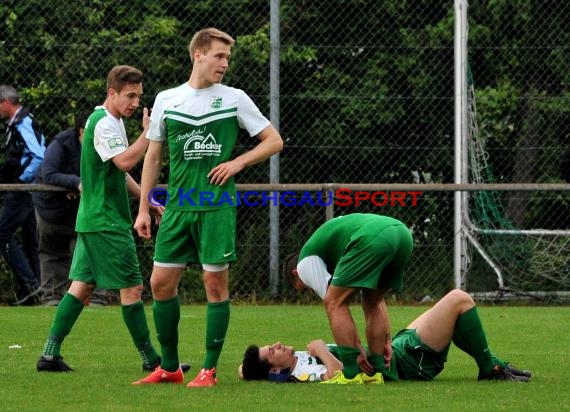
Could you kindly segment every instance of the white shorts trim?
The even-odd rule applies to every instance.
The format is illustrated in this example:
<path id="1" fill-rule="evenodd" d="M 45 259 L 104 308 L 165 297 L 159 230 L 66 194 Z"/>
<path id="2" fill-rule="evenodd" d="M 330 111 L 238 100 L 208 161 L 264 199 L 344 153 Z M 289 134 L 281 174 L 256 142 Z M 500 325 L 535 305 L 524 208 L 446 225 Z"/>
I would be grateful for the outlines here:
<path id="1" fill-rule="evenodd" d="M 202 264 L 202 268 L 206 271 L 213 272 L 219 272 L 223 271 L 229 267 L 229 263 L 224 263 L 226 264 L 216 264 L 218 265 L 210 264 Z"/>
<path id="2" fill-rule="evenodd" d="M 173 268 L 184 268 L 188 265 L 181 263 L 166 263 L 154 261 L 154 265 L 158 267 Z"/>

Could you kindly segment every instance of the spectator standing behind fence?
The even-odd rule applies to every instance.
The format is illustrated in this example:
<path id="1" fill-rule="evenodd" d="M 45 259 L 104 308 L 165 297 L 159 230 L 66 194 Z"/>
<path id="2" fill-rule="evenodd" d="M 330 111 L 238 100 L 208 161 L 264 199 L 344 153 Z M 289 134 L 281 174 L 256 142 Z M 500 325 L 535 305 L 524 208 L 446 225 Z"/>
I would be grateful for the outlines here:
<path id="1" fill-rule="evenodd" d="M 173 193 L 157 235 L 151 284 L 154 298 L 153 311 L 157 334 L 162 350 L 162 365 L 148 376 L 134 383 L 140 384 L 165 382 L 182 383 L 184 378 L 178 366 L 178 325 L 180 318 L 180 305 L 177 288 L 187 263 L 201 263 L 203 271 L 203 281 L 207 297 L 205 346 L 206 352 L 202 369 L 196 378 L 187 385 L 191 387 L 208 387 L 216 384 L 216 366 L 224 344 L 230 316 L 230 305 L 228 287 L 228 263 L 235 261 L 236 191 L 234 176 L 246 167 L 261 162 L 282 149 L 283 143 L 280 135 L 243 91 L 220 84 L 227 69 L 234 39 L 220 30 L 209 27 L 194 34 L 189 47 L 192 69 L 189 81 L 175 88 L 159 93 L 152 110 L 151 123 L 147 138 L 151 141 L 144 162 L 141 186 L 141 203 L 135 226 L 139 235 L 144 238 L 150 238 L 149 194 L 156 184 L 160 169 L 163 143 L 167 141 L 169 149 L 170 169 L 168 188 Z M 253 149 L 233 159 L 231 157 L 240 129 L 246 129 L 250 136 L 255 136 L 260 141 Z M 199 195 L 205 191 L 215 193 L 211 204 L 200 204 Z M 192 200 L 174 195 L 194 190 Z"/>
<path id="2" fill-rule="evenodd" d="M 69 333 L 83 310 L 85 300 L 89 298 L 96 286 L 108 289 L 120 289 L 121 309 L 126 326 L 143 361 L 143 370 L 152 370 L 159 365 L 160 359 L 151 342 L 142 300 L 143 283 L 132 231 L 132 221 L 128 195 L 140 196 L 140 187 L 128 173 L 140 160 L 148 146 L 148 141 L 144 137 L 149 125 L 148 109 L 143 109 L 143 132 L 133 144 L 129 145 L 122 117 L 131 117 L 138 107 L 143 90 L 143 73 L 137 69 L 125 65 L 113 67 L 107 77 L 106 99 L 102 106 L 97 106 L 85 125 L 84 141 L 81 152 L 81 196 L 76 225 L 78 236 L 70 271 L 71 286 L 58 305 L 43 351 L 36 365 L 38 371 L 66 372 L 72 370 L 64 361 L 60 352 L 63 341 Z M 160 215 L 163 209 L 156 207 L 150 211 Z"/>
<path id="3" fill-rule="evenodd" d="M 68 191 L 38 191 L 31 193 L 35 209 L 39 239 L 39 255 L 41 271 L 41 303 L 47 306 L 57 306 L 69 287 L 69 272 L 72 254 L 76 243 L 77 237 L 75 226 L 81 191 L 80 178 L 80 168 L 81 146 L 86 119 L 86 115 L 77 115 L 75 121 L 75 127 L 61 132 L 55 136 L 46 149 L 44 160 L 36 177 L 36 183 L 54 185 L 68 189 Z M 96 289 L 90 298 L 90 305 L 96 304 L 103 305 L 109 301 L 104 291 Z"/>
<path id="4" fill-rule="evenodd" d="M 37 298 L 40 291 L 40 271 L 36 222 L 31 194 L 25 191 L 4 192 L 3 207 L 0 217 L 0 252 L 15 275 L 22 290 L 17 296 L 16 304 L 28 304 L 37 302 Z M 0 171 L 0 182 L 5 183 L 32 183 L 44 158 L 45 146 L 45 138 L 37 122 L 27 108 L 21 106 L 18 92 L 14 87 L 7 85 L 0 85 L 0 118 L 9 120 L 5 131 L 4 152 L 4 162 Z M 22 241 L 22 247 L 15 238 L 17 229 L 21 227 Z"/>

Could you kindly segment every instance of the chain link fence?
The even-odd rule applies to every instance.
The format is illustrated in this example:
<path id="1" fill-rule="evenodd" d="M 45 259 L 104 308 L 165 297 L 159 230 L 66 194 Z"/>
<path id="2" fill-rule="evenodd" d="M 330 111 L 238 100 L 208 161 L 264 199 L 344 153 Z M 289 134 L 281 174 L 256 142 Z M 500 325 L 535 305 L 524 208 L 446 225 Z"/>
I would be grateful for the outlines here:
<path id="1" fill-rule="evenodd" d="M 268 117 L 270 113 L 270 14 L 279 5 L 279 128 L 286 145 L 279 159 L 280 183 L 454 183 L 454 1 L 299 0 L 170 1 L 135 0 L 123 1 L 6 0 L 1 3 L 0 82 L 17 87 L 49 137 L 70 126 L 76 113 L 89 111 L 105 99 L 105 75 L 114 64 L 130 64 L 145 71 L 143 104 L 150 107 L 158 91 L 185 82 L 191 69 L 187 46 L 194 31 L 214 25 L 233 35 L 237 41 L 224 83 L 245 90 Z M 470 134 L 479 143 L 481 157 L 472 159 L 469 168 L 480 173 L 470 181 L 494 183 L 560 183 L 559 158 L 569 142 L 570 37 L 566 23 L 570 15 L 570 4 L 563 1 L 499 0 L 491 2 L 471 1 L 468 10 L 468 60 L 476 113 L 472 112 Z M 454 199 L 452 192 L 424 191 L 413 205 L 409 193 L 405 202 L 379 206 L 369 201 L 334 208 L 334 215 L 358 212 L 389 214 L 407 223 L 414 233 L 415 251 L 405 281 L 406 289 L 399 297 L 406 300 L 436 299 L 453 287 Z M 271 299 L 297 301 L 311 298 L 292 291 L 282 278 L 272 283 L 269 271 L 269 207 L 241 205 L 238 211 L 238 261 L 231 267 L 231 291 L 233 299 L 251 301 Z M 471 219 L 480 227 L 567 229 L 570 203 L 566 192 L 472 192 Z M 279 207 L 279 260 L 296 250 L 327 217 L 326 207 L 308 204 Z M 473 252 L 466 289 L 496 291 L 498 281 L 490 265 Z M 189 267 L 180 289 L 185 302 L 204 300 L 199 267 Z M 269 161 L 243 171 L 237 178 L 239 185 L 268 183 Z M 151 274 L 153 244 L 138 240 L 142 273 Z M 1 299 L 7 301 L 15 286 L 9 271 L 2 263 L 0 269 Z M 538 289 L 544 279 L 539 279 L 531 286 L 512 276 L 506 280 L 513 287 Z M 125 122 L 130 136 L 138 135 L 141 120 L 134 118 Z M 238 146 L 237 154 L 247 150 L 256 142 L 244 135 Z M 495 257 L 501 255 L 502 247 L 486 245 L 484 235 L 480 235 L 483 246 Z M 504 248 L 513 265 L 531 266 L 525 258 L 517 262 L 510 248 Z M 569 284 L 554 282 L 557 289 L 570 290 Z M 291 196 L 299 201 L 304 195 L 299 192 Z M 558 265 L 565 255 L 559 247 Z M 479 200 L 483 198 L 492 198 L 492 205 Z M 140 167 L 131 173 L 138 180 Z M 514 237 L 515 245 L 525 236 Z M 166 182 L 166 166 L 161 181 Z"/>

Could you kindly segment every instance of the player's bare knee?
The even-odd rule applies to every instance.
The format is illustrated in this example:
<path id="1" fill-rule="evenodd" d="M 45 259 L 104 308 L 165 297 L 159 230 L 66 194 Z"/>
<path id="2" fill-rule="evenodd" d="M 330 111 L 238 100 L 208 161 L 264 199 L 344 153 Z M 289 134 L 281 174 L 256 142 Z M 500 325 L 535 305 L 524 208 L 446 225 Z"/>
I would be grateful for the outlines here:
<path id="1" fill-rule="evenodd" d="M 143 284 L 137 285 L 132 287 L 126 288 L 120 290 L 121 304 L 130 304 L 135 303 L 141 300 L 143 289 Z"/>
<path id="2" fill-rule="evenodd" d="M 345 304 L 345 300 L 338 297 L 332 297 L 327 294 L 324 299 L 323 301 L 325 308 L 328 313 L 332 311 L 334 311 Z"/>
<path id="3" fill-rule="evenodd" d="M 72 281 L 70 286 L 68 292 L 74 296 L 78 299 L 82 301 L 90 297 L 93 292 L 95 288 L 95 284 L 91 284 L 78 281 Z"/>
<path id="4" fill-rule="evenodd" d="M 150 286 L 153 293 L 154 294 L 162 287 L 163 283 L 160 279 L 156 278 L 158 277 L 151 276 L 150 281 Z"/>
<path id="5" fill-rule="evenodd" d="M 154 300 L 168 300 L 178 295 L 178 282 L 174 279 L 168 279 L 157 277 L 151 277 L 150 283 L 153 296 Z"/>
<path id="6" fill-rule="evenodd" d="M 460 289 L 454 289 L 448 293 L 449 298 L 453 300 L 455 305 L 459 308 L 461 312 L 463 312 L 471 308 L 471 307 L 475 306 L 475 302 L 473 298 L 466 292 Z"/>
<path id="7" fill-rule="evenodd" d="M 211 279 L 208 281 L 204 281 L 205 290 L 208 302 L 213 303 L 217 302 L 221 302 L 229 299 L 229 295 L 227 283 L 222 281 L 212 281 Z"/>

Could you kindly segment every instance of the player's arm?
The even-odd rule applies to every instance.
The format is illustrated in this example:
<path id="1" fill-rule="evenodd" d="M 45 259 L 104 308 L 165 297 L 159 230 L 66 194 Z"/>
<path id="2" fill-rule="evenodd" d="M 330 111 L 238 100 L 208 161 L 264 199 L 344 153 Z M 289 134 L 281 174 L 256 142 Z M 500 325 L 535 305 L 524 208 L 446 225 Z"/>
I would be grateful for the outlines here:
<path id="1" fill-rule="evenodd" d="M 140 191 L 141 193 L 140 187 L 132 177 L 131 175 L 127 173 L 126 176 L 127 189 L 130 195 L 136 198 L 140 198 Z"/>
<path id="2" fill-rule="evenodd" d="M 27 116 L 16 126 L 25 142 L 25 145 L 28 150 L 24 152 L 24 156 L 28 157 L 28 164 L 21 174 L 18 178 L 21 182 L 29 183 L 33 180 L 39 169 L 44 158 L 45 147 L 37 140 L 32 125 L 31 117 Z"/>
<path id="3" fill-rule="evenodd" d="M 143 108 L 143 130 L 135 142 L 127 147 L 127 149 L 112 158 L 113 162 L 118 169 L 125 172 L 129 172 L 140 160 L 144 155 L 150 142 L 145 138 L 150 124 L 149 112 L 147 108 Z"/>
<path id="4" fill-rule="evenodd" d="M 44 159 L 41 170 L 43 177 L 43 182 L 47 184 L 59 186 L 75 191 L 78 191 L 80 186 L 80 176 L 70 173 L 63 173 L 63 163 L 68 161 L 67 156 L 62 144 L 55 139 L 48 147 L 45 152 Z"/>
<path id="5" fill-rule="evenodd" d="M 141 188 L 131 176 L 127 172 L 127 188 L 130 194 L 135 198 L 140 199 L 142 191 Z M 157 224 L 159 224 L 161 220 L 162 216 L 164 212 L 164 206 L 149 204 L 149 210 L 150 214 L 154 216 Z"/>
<path id="6" fill-rule="evenodd" d="M 257 135 L 259 142 L 254 148 L 231 160 L 220 164 L 211 170 L 208 175 L 211 183 L 217 185 L 224 185 L 230 178 L 238 173 L 246 167 L 259 163 L 267 159 L 273 155 L 281 151 L 283 147 L 283 141 L 280 135 L 273 126 L 270 124 Z"/>
<path id="7" fill-rule="evenodd" d="M 307 345 L 307 349 L 310 355 L 318 357 L 325 366 L 327 370 L 327 372 L 321 376 L 321 380 L 325 381 L 333 377 L 336 371 L 342 370 L 343 366 L 342 362 L 339 360 L 331 353 L 323 340 L 318 339 L 312 341 Z"/>
<path id="8" fill-rule="evenodd" d="M 157 183 L 161 167 L 162 153 L 162 142 L 158 141 L 151 141 L 145 156 L 142 173 L 140 191 L 140 196 L 139 211 L 134 226 L 139 236 L 146 239 L 150 239 L 151 233 L 151 220 L 149 212 L 151 208 L 150 196 Z"/>
<path id="9" fill-rule="evenodd" d="M 349 307 L 349 301 L 354 292 L 354 289 L 346 287 L 337 286 L 331 283 L 324 297 L 324 303 L 329 323 L 335 342 L 340 346 L 348 346 L 358 348 L 361 343 L 356 326 Z"/>
<path id="10" fill-rule="evenodd" d="M 384 357 L 385 367 L 390 370 L 390 366 L 392 354 L 391 337 L 390 332 L 391 328 L 390 321 L 388 314 L 387 307 L 385 300 L 382 300 L 379 307 L 380 311 L 381 321 L 379 324 L 381 324 L 383 329 L 381 332 L 384 336 Z"/>

